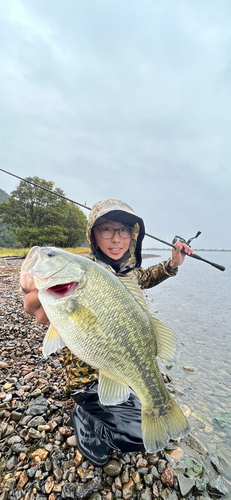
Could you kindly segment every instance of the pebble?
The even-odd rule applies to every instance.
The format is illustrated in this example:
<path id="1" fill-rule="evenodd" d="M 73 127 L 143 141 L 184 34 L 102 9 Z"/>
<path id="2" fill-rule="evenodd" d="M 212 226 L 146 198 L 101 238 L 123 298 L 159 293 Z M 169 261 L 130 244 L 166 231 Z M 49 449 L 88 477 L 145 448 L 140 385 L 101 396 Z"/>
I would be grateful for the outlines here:
<path id="1" fill-rule="evenodd" d="M 109 460 L 109 462 L 105 465 L 103 469 L 106 474 L 112 477 L 119 475 L 121 471 L 122 467 L 120 463 L 115 460 Z"/>
<path id="2" fill-rule="evenodd" d="M 173 469 L 169 468 L 171 467 L 166 467 L 163 471 L 161 475 L 161 482 L 165 485 L 172 487 L 174 486 L 175 475 Z"/>
<path id="3" fill-rule="evenodd" d="M 123 499 L 126 500 L 130 500 L 131 497 L 132 499 L 134 487 L 134 483 L 131 477 L 128 482 L 124 484 L 122 489 L 123 493 Z"/>
<path id="4" fill-rule="evenodd" d="M 71 435 L 73 436 L 68 437 L 66 443 L 67 441 L 67 444 L 71 447 L 76 447 L 77 445 L 76 439 L 75 435 Z"/>

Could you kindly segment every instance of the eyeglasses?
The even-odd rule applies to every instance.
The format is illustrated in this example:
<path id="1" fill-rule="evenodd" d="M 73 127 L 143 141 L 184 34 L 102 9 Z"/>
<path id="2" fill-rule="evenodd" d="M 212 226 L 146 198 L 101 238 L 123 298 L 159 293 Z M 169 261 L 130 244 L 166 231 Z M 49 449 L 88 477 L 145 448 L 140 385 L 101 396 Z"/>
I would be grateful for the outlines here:
<path id="1" fill-rule="evenodd" d="M 124 226 L 120 228 L 116 229 L 115 229 L 111 227 L 105 227 L 107 226 L 100 228 L 95 228 L 93 229 L 99 231 L 102 238 L 105 239 L 112 239 L 117 231 L 119 235 L 122 239 L 127 239 L 131 237 L 133 227 Z"/>

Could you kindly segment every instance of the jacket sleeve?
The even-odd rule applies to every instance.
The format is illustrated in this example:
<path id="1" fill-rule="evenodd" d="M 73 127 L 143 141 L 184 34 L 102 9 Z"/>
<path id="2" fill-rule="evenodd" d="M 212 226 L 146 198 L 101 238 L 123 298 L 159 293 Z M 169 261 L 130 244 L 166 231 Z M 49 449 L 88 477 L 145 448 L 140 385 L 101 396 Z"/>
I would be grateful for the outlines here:
<path id="1" fill-rule="evenodd" d="M 179 268 L 173 269 L 169 268 L 168 261 L 163 262 L 158 264 L 154 266 L 151 266 L 146 269 L 142 267 L 134 269 L 131 274 L 133 274 L 132 278 L 135 278 L 142 289 L 147 289 L 155 286 L 162 282 L 168 278 L 177 274 Z"/>

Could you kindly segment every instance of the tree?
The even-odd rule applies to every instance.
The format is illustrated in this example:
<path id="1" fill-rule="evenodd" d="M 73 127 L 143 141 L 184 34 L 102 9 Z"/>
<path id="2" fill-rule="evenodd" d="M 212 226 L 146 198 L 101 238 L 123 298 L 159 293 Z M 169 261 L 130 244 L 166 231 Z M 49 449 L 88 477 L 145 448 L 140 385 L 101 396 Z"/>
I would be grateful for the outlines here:
<path id="1" fill-rule="evenodd" d="M 65 245 L 67 247 L 76 247 L 81 245 L 86 239 L 86 218 L 83 212 L 73 203 L 68 203 L 68 209 L 67 214 L 65 222 L 65 227 L 67 231 L 66 236 L 67 234 L 67 239 Z"/>
<path id="2" fill-rule="evenodd" d="M 3 224 L 0 219 L 0 247 L 9 248 L 11 248 L 15 246 L 15 235 L 13 231 L 6 225 L 8 224 Z"/>
<path id="3" fill-rule="evenodd" d="M 13 247 L 15 243 L 15 236 L 14 234 L 7 225 L 8 224 L 3 224 L 1 218 L 0 220 L 0 247 L 4 247 L 6 248 Z M 0 204 L 8 201 L 9 196 L 5 191 L 0 188 Z"/>
<path id="4" fill-rule="evenodd" d="M 5 191 L 0 188 L 0 203 L 3 203 L 7 201 L 9 196 Z"/>
<path id="5" fill-rule="evenodd" d="M 8 224 L 8 228 L 16 235 L 16 242 L 25 247 L 37 245 L 52 245 L 64 247 L 71 246 L 80 246 L 85 240 L 85 234 L 87 222 L 87 218 L 80 209 L 73 204 L 68 202 L 64 199 L 57 196 L 36 186 L 20 181 L 18 187 L 12 192 L 7 202 L 0 204 L 0 213 L 2 222 Z M 38 177 L 27 177 L 26 179 L 42 186 L 51 191 L 55 191 L 65 197 L 64 192 L 59 188 L 55 188 L 53 181 L 47 181 Z"/>

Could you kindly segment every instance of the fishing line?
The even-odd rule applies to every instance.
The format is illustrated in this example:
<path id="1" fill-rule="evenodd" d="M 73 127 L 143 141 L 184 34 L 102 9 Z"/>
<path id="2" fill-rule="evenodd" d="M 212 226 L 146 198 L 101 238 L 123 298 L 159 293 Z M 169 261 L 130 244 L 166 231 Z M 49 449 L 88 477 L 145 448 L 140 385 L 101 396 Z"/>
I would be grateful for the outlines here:
<path id="1" fill-rule="evenodd" d="M 39 184 L 30 181 L 10 172 L 0 168 L 0 172 L 1 171 L 9 175 L 19 179 L 34 186 L 46 191 L 56 196 L 64 199 L 84 208 L 88 210 L 91 210 L 91 208 L 66 197 L 66 196 L 60 194 L 54 191 L 49 190 L 49 189 L 39 185 Z M 183 249 L 180 251 L 189 257 L 202 261 L 209 264 L 214 267 L 224 272 L 225 268 L 225 267 L 221 265 L 212 262 L 203 258 L 196 254 L 188 255 Z M 163 243 L 175 249 L 177 248 L 174 244 L 167 242 L 166 241 L 153 236 L 147 233 L 145 233 L 145 237 L 146 236 Z M 195 237 L 189 239 L 187 243 L 189 244 L 192 239 L 197 238 L 201 233 L 202 232 L 198 231 Z M 175 239 L 175 241 L 180 241 L 180 239 Z M 178 238 L 180 237 L 176 237 L 174 238 Z"/>

